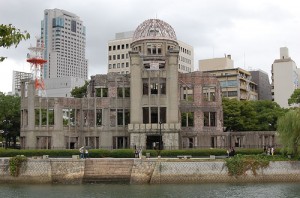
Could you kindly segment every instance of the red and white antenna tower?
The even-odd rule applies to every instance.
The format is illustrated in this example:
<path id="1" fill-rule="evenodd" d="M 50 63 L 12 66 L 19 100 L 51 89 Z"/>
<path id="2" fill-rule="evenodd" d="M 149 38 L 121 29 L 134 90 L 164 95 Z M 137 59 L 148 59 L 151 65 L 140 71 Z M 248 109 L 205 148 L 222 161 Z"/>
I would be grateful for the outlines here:
<path id="1" fill-rule="evenodd" d="M 27 54 L 27 62 L 29 62 L 31 66 L 31 71 L 33 75 L 33 78 L 35 82 L 35 87 L 36 93 L 40 96 L 44 96 L 46 95 L 45 91 L 45 87 L 43 77 L 44 68 L 43 66 L 47 61 L 44 59 L 43 58 L 44 47 L 43 42 L 40 38 L 36 38 L 36 46 L 34 47 L 30 47 L 28 48 L 30 52 L 30 53 Z"/>

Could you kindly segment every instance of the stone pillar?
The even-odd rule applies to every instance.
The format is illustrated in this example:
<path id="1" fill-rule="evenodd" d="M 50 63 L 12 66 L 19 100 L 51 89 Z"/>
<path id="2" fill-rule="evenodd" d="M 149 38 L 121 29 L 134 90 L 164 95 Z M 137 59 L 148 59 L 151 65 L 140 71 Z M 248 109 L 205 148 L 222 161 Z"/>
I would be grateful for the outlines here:
<path id="1" fill-rule="evenodd" d="M 63 149 L 66 147 L 65 143 L 65 139 L 63 131 L 63 114 L 62 107 L 60 106 L 58 98 L 55 98 L 54 105 L 54 129 L 52 133 L 52 148 L 55 149 Z"/>
<path id="2" fill-rule="evenodd" d="M 167 123 L 178 123 L 178 57 L 179 51 L 177 50 L 173 50 L 169 52 L 167 59 L 168 64 L 166 70 L 167 68 L 167 83 L 166 81 L 167 87 Z"/>
<path id="3" fill-rule="evenodd" d="M 136 52 L 130 52 L 130 59 L 131 64 L 130 69 L 131 75 L 130 82 L 131 86 L 130 93 L 130 104 L 131 102 L 130 109 L 131 107 L 130 116 L 130 120 L 131 124 L 138 124 L 143 122 L 142 107 L 141 109 L 142 103 L 141 105 L 142 97 L 142 80 L 141 75 L 143 64 L 142 66 L 140 55 Z"/>
<path id="4" fill-rule="evenodd" d="M 35 127 L 35 86 L 34 81 L 30 81 L 28 84 L 27 91 L 27 105 L 28 113 L 27 117 L 28 121 L 27 130 L 25 131 L 26 135 L 25 142 L 25 147 L 28 148 L 36 148 L 36 144 L 37 142 L 35 132 L 34 133 Z"/>

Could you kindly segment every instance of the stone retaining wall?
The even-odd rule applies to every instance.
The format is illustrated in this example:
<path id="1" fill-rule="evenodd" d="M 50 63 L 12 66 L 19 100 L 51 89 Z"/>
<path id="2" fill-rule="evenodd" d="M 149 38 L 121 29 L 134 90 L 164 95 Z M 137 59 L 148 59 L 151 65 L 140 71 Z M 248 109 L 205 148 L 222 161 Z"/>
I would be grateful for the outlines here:
<path id="1" fill-rule="evenodd" d="M 81 183 L 83 178 L 85 161 L 84 160 L 64 159 L 28 159 L 26 163 L 23 163 L 18 177 L 14 177 L 10 175 L 9 166 L 9 158 L 0 158 L 0 183 L 7 183 Z"/>
<path id="2" fill-rule="evenodd" d="M 192 183 L 215 182 L 255 182 L 259 181 L 263 182 L 276 181 L 300 181 L 300 161 L 283 161 L 271 162 L 267 168 L 258 170 L 255 176 L 252 171 L 247 171 L 245 175 L 238 177 L 229 176 L 225 162 L 220 160 L 208 160 L 208 161 L 189 159 L 180 160 L 176 159 L 116 159 L 112 158 L 98 159 L 33 159 L 29 158 L 27 162 L 21 167 L 20 175 L 16 177 L 11 176 L 9 170 L 9 158 L 0 158 L 0 183 L 75 183 L 79 184 L 83 182 L 92 182 L 121 181 L 133 184 L 144 184 L 149 183 L 153 184 L 168 183 Z"/>

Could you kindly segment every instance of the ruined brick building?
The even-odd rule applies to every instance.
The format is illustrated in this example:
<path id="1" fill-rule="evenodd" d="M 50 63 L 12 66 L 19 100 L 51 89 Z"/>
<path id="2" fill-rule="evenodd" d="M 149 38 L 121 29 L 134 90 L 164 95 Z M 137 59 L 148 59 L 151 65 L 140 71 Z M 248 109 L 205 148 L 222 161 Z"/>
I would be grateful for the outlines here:
<path id="1" fill-rule="evenodd" d="M 33 82 L 22 82 L 21 115 L 21 148 L 61 149 L 68 148 L 77 148 L 84 145 L 94 148 L 125 148 L 134 147 L 152 149 L 163 149 L 227 147 L 234 141 L 228 134 L 223 132 L 223 118 L 221 92 L 218 80 L 213 76 L 199 72 L 193 72 L 185 74 L 178 72 L 178 58 L 179 50 L 175 32 L 170 25 L 158 19 L 150 19 L 145 21 L 135 30 L 130 55 L 130 74 L 123 74 L 109 73 L 105 75 L 99 75 L 91 76 L 86 97 L 82 98 L 44 98 L 36 96 Z"/>

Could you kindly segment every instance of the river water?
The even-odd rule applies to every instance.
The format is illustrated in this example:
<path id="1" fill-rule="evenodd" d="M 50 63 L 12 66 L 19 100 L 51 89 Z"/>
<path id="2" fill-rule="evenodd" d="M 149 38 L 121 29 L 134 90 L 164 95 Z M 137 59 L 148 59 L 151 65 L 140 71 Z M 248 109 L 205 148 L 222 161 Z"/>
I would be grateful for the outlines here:
<path id="1" fill-rule="evenodd" d="M 140 185 L 118 184 L 93 184 L 71 185 L 27 185 L 5 184 L 0 184 L 0 198 L 61 198 L 80 198 L 84 197 L 89 198 L 103 197 L 112 198 L 120 197 L 141 198 L 153 197 L 157 198 L 161 197 L 166 198 L 178 198 L 176 197 L 193 198 L 199 197 L 208 198 L 225 198 L 223 197 L 243 198 L 296 198 L 300 197 L 300 183 L 267 183 L 225 184 L 221 184 L 182 184 L 174 185 L 176 184 L 160 185 Z"/>

